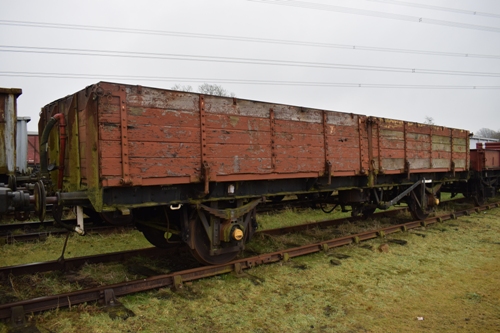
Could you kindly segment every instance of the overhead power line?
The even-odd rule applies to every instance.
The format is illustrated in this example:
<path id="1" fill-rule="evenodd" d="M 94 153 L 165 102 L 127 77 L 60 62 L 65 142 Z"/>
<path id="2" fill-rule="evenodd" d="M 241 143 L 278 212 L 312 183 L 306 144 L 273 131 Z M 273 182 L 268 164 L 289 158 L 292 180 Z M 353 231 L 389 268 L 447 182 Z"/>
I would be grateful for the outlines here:
<path id="1" fill-rule="evenodd" d="M 485 26 L 469 24 L 457 22 L 425 18 L 416 16 L 412 16 L 385 12 L 360 9 L 349 7 L 345 7 L 300 1 L 290 0 L 283 1 L 281 0 L 247 0 L 247 1 L 264 4 L 268 4 L 285 6 L 318 10 L 345 13 L 349 14 L 367 16 L 398 20 L 425 24 L 429 24 L 459 28 L 477 30 L 491 32 L 500 33 L 500 28 Z"/>
<path id="2" fill-rule="evenodd" d="M 168 36 L 205 39 L 260 43 L 314 47 L 345 49 L 384 52 L 425 55 L 459 57 L 500 59 L 500 55 L 491 55 L 470 53 L 450 52 L 423 50 L 404 49 L 380 47 L 374 47 L 358 45 L 338 44 L 288 40 L 282 39 L 257 38 L 237 36 L 208 34 L 190 33 L 181 32 L 135 29 L 112 27 L 47 23 L 37 22 L 0 20 L 0 25 L 29 27 L 36 28 L 66 29 L 73 30 L 93 31 L 132 34 Z"/>
<path id="3" fill-rule="evenodd" d="M 25 46 L 10 46 L 0 45 L 0 52 L 11 52 L 26 53 L 49 54 L 87 56 L 116 57 L 136 58 L 145 59 L 164 59 L 186 61 L 225 63 L 280 66 L 297 67 L 322 68 L 350 70 L 386 72 L 393 72 L 415 74 L 449 75 L 487 77 L 500 77 L 500 73 L 488 72 L 455 71 L 451 70 L 431 69 L 400 67 L 374 66 L 333 63 L 307 62 L 249 58 L 220 57 L 212 56 L 203 56 L 180 54 L 147 53 L 137 52 L 116 51 L 58 48 L 29 47 Z"/>
<path id="4" fill-rule="evenodd" d="M 367 1 L 383 3 L 387 3 L 396 5 L 412 7 L 419 8 L 434 10 L 439 11 L 443 11 L 456 13 L 476 16 L 480 16 L 496 18 L 500 18 L 500 14 L 496 14 L 476 11 L 445 7 L 429 5 L 409 2 L 394 0 L 365 0 Z"/>
<path id="5" fill-rule="evenodd" d="M 208 82 L 213 83 L 236 84 L 259 85 L 303 86 L 328 87 L 361 88 L 409 89 L 420 89 L 441 90 L 445 89 L 480 90 L 485 90 L 500 89 L 500 86 L 476 86 L 454 85 L 416 85 L 394 84 L 382 84 L 350 83 L 318 82 L 296 81 L 251 80 L 238 79 L 202 78 L 169 77 L 157 76 L 136 76 L 124 75 L 102 74 L 64 73 L 23 72 L 7 71 L 0 71 L 0 76 L 11 77 L 24 77 L 39 78 L 62 79 L 92 79 L 103 80 L 107 79 L 114 80 L 155 81 L 162 82 L 203 83 Z"/>

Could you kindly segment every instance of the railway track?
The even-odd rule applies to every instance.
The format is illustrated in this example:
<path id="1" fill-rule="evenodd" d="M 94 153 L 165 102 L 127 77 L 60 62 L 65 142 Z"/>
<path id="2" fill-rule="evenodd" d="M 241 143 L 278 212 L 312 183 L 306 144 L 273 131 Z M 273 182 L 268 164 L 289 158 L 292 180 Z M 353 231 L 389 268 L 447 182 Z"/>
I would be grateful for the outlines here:
<path id="1" fill-rule="evenodd" d="M 118 304 L 116 297 L 138 292 L 165 287 L 182 288 L 183 283 L 199 279 L 232 272 L 240 275 L 245 270 L 259 265 L 289 260 L 296 257 L 328 250 L 333 248 L 360 242 L 395 233 L 433 224 L 487 210 L 500 207 L 500 202 L 467 209 L 422 220 L 408 222 L 338 238 L 260 255 L 244 258 L 220 265 L 198 267 L 167 274 L 136 280 L 56 295 L 41 297 L 0 305 L 0 319 L 12 318 L 14 323 L 26 313 L 38 312 L 63 307 L 71 306 L 85 302 L 104 300 L 106 305 L 114 306 Z M 301 225 L 303 229 L 311 228 L 314 224 Z M 275 234 L 279 231 L 269 230 L 265 233 Z M 341 221 L 334 222 L 329 222 L 334 224 Z"/>
<path id="2" fill-rule="evenodd" d="M 159 257 L 171 254 L 175 251 L 182 251 L 184 248 L 187 252 L 187 247 L 182 246 L 169 249 L 162 249 L 154 247 L 142 249 L 125 251 L 73 258 L 59 258 L 58 260 L 14 266 L 0 267 L 0 277 L 10 276 L 14 276 L 59 270 L 73 270 L 77 269 L 85 264 L 95 264 L 122 261 L 135 256 L 152 257 Z M 257 232 L 256 234 L 281 235 L 293 232 L 299 232 L 314 228 L 325 228 L 344 224 L 359 221 L 363 219 L 362 217 L 350 217 L 346 218 L 339 218 L 307 223 L 283 228 L 269 229 Z M 392 210 L 374 213 L 373 218 L 380 218 L 393 216 L 401 212 L 406 211 L 406 207 Z"/>
<path id="3" fill-rule="evenodd" d="M 49 235 L 56 236 L 64 235 L 69 232 L 65 229 L 58 228 L 53 226 L 52 222 L 46 225 L 39 222 L 33 222 L 34 225 L 39 225 L 38 229 L 31 228 L 31 226 L 21 226 L 13 231 L 14 232 L 0 233 L 0 244 L 11 244 L 16 242 L 44 241 Z M 85 233 L 107 233 L 115 231 L 117 229 L 129 229 L 134 227 L 131 225 L 118 226 L 112 225 L 98 225 L 90 224 L 85 226 Z M 69 221 L 68 225 L 76 225 L 77 222 Z"/>

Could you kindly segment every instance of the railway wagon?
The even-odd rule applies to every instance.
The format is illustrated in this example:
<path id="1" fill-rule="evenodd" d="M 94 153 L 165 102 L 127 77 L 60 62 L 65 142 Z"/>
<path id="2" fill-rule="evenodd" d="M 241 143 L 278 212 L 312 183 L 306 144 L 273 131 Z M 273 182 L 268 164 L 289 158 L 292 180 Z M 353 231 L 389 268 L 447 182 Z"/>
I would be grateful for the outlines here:
<path id="1" fill-rule="evenodd" d="M 478 191 L 479 191 L 479 203 L 481 203 L 483 197 L 494 197 L 500 186 L 500 143 L 496 142 L 488 142 L 484 143 L 476 143 L 476 149 L 471 149 L 470 152 L 471 168 L 475 177 L 481 181 Z"/>
<path id="2" fill-rule="evenodd" d="M 12 88 L 0 88 L 0 183 L 4 183 L 7 184 L 9 180 L 9 176 L 14 175 L 16 171 L 16 137 L 17 115 L 17 99 L 22 93 L 22 89 Z"/>
<path id="3" fill-rule="evenodd" d="M 407 202 L 416 217 L 423 218 L 437 203 L 442 184 L 467 183 L 469 176 L 469 131 L 355 114 L 137 86 L 105 82 L 101 82 L 49 104 L 42 109 L 39 123 L 41 180 L 35 186 L 35 206 L 42 207 L 49 196 L 58 206 L 77 205 L 88 214 L 98 214 L 109 222 L 133 221 L 151 243 L 164 247 L 186 242 L 196 258 L 206 264 L 223 263 L 235 257 L 242 249 L 257 227 L 255 220 L 256 206 L 266 200 L 281 200 L 286 194 L 339 205 L 345 210 L 350 209 L 353 215 L 370 215 L 376 208 L 385 209 L 401 201 Z M 61 209 L 52 209 L 56 216 Z"/>
<path id="4" fill-rule="evenodd" d="M 27 162 L 29 166 L 34 167 L 38 165 L 39 165 L 40 161 L 39 156 L 39 139 L 38 132 L 31 132 L 31 131 L 27 133 L 28 144 L 27 157 Z"/>

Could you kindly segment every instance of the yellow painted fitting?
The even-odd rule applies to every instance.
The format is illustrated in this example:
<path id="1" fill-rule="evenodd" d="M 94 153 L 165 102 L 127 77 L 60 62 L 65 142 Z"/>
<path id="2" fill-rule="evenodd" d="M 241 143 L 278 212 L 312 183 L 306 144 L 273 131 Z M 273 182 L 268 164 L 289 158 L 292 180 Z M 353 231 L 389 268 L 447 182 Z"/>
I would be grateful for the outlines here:
<path id="1" fill-rule="evenodd" d="M 232 235 L 235 240 L 239 241 L 243 238 L 244 234 L 242 230 L 238 228 L 235 228 L 233 232 L 233 235 Z"/>

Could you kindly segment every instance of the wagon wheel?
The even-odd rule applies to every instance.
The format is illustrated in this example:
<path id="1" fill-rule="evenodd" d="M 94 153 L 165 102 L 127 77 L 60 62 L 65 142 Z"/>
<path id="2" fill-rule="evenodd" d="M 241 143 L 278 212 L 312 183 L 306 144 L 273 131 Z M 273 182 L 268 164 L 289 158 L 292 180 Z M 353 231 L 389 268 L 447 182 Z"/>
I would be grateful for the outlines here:
<path id="1" fill-rule="evenodd" d="M 192 239 L 191 243 L 194 247 L 191 251 L 192 255 L 201 263 L 207 265 L 214 265 L 223 264 L 228 262 L 236 258 L 240 252 L 238 251 L 233 252 L 229 252 L 217 255 L 211 256 L 210 253 L 210 241 L 207 235 L 199 216 L 197 216 L 196 219 L 191 219 L 190 224 L 191 235 Z M 226 244 L 229 246 L 234 246 L 234 242 L 228 243 L 221 242 L 221 244 Z M 241 241 L 244 242 L 247 237 L 247 232 Z"/>
<path id="2" fill-rule="evenodd" d="M 361 216 L 365 219 L 366 219 L 372 216 L 376 209 L 376 207 L 373 207 L 367 206 L 363 204 L 359 204 L 359 205 L 352 206 L 352 210 L 351 215 L 353 217 L 357 217 Z"/>
<path id="3" fill-rule="evenodd" d="M 362 213 L 363 218 L 366 219 L 372 216 L 374 213 L 376 209 L 375 207 L 371 207 L 363 209 L 361 215 Z"/>
<path id="4" fill-rule="evenodd" d="M 479 183 L 481 182 L 476 182 L 474 186 L 474 192 L 473 197 L 474 203 L 476 206 L 480 206 L 486 203 L 485 195 L 485 192 L 483 184 Z"/>
<path id="5" fill-rule="evenodd" d="M 410 196 L 408 200 L 407 198 L 407 203 L 411 214 L 413 219 L 416 220 L 424 220 L 429 216 L 430 212 L 429 210 L 424 210 L 417 202 L 414 198 Z M 427 196 L 425 196 L 425 200 L 427 200 Z"/>

